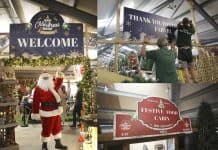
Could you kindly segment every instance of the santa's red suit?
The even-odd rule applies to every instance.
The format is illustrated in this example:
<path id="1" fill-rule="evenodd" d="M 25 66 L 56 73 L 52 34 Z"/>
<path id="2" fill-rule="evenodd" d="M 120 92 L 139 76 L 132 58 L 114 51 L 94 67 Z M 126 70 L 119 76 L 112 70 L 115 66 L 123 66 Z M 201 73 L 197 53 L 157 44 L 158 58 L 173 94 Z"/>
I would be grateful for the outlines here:
<path id="1" fill-rule="evenodd" d="M 60 115 L 63 111 L 62 105 L 61 107 L 60 105 L 61 99 L 57 91 L 61 87 L 63 80 L 63 78 L 56 78 L 53 82 L 53 78 L 50 74 L 46 73 L 44 73 L 40 75 L 38 83 L 36 87 L 35 86 L 35 91 L 33 97 L 32 114 L 32 118 L 34 119 L 41 118 L 42 127 L 41 138 L 42 142 L 47 142 L 50 140 L 50 136 L 53 135 L 55 140 L 56 139 L 60 139 L 61 137 L 61 120 Z"/>

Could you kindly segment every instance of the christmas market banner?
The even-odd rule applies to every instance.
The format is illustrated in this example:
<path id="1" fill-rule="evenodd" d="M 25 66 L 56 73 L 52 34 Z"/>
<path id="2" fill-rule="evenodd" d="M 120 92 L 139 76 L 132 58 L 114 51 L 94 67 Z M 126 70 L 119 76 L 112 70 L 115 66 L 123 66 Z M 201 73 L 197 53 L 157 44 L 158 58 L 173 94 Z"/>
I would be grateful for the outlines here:
<path id="1" fill-rule="evenodd" d="M 135 116 L 131 114 L 123 113 L 115 113 L 114 122 L 114 139 L 123 139 L 143 137 L 147 137 L 160 136 L 178 134 L 188 133 L 192 133 L 192 131 L 191 122 L 189 118 L 182 118 L 178 109 L 176 105 L 169 100 L 163 98 L 155 97 L 149 97 L 145 99 L 144 99 L 140 102 L 138 102 L 137 115 Z"/>
<path id="2" fill-rule="evenodd" d="M 56 13 L 46 10 L 47 11 L 42 11 L 38 13 L 31 19 L 31 23 L 13 24 L 10 25 L 10 54 L 13 56 L 22 56 L 26 57 L 31 56 L 49 56 L 68 55 L 66 56 L 72 55 L 76 53 L 83 54 L 84 50 L 83 49 L 83 25 L 80 23 L 65 23 L 62 17 Z"/>
<path id="3" fill-rule="evenodd" d="M 133 9 L 125 7 L 124 8 L 124 19 L 123 28 L 124 36 L 125 38 L 129 38 L 133 40 L 142 40 L 142 36 L 146 35 L 152 39 L 156 39 L 162 36 L 168 37 L 173 36 L 176 29 L 177 23 L 172 19 L 167 18 L 156 15 L 149 13 Z"/>

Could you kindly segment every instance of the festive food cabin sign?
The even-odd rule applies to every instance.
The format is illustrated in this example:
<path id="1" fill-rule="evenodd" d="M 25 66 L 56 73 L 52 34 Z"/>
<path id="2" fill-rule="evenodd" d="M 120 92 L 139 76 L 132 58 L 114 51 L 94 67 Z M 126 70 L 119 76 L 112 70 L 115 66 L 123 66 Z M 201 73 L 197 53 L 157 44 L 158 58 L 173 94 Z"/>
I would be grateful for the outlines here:
<path id="1" fill-rule="evenodd" d="M 56 13 L 46 10 L 47 11 L 42 11 L 38 13 L 31 19 L 31 23 L 15 24 L 10 24 L 10 51 L 11 55 L 20 56 L 33 56 L 31 55 L 46 56 L 71 55 L 75 53 L 79 53 L 83 54 L 83 25 L 80 23 L 65 23 L 62 17 Z"/>
<path id="2" fill-rule="evenodd" d="M 176 105 L 170 101 L 166 99 L 157 97 L 149 97 L 145 99 L 144 99 L 140 102 L 138 102 L 137 115 L 137 117 L 134 117 L 130 114 L 122 114 L 116 113 L 114 119 L 114 139 L 136 138 L 137 137 L 148 137 L 159 136 L 176 134 L 185 133 L 192 133 L 192 131 L 191 122 L 189 118 L 182 118 L 178 109 Z"/>
<path id="3" fill-rule="evenodd" d="M 145 36 L 144 35 L 146 34 L 149 37 L 153 39 L 154 37 L 154 39 L 158 38 L 162 36 L 168 36 L 168 38 L 173 38 L 170 36 L 174 36 L 174 32 L 176 31 L 176 24 L 177 24 L 175 20 L 163 17 L 149 13 L 125 7 L 124 10 L 124 19 L 123 28 L 124 36 L 125 38 L 129 38 L 133 40 L 139 40 L 143 38 L 141 35 Z"/>

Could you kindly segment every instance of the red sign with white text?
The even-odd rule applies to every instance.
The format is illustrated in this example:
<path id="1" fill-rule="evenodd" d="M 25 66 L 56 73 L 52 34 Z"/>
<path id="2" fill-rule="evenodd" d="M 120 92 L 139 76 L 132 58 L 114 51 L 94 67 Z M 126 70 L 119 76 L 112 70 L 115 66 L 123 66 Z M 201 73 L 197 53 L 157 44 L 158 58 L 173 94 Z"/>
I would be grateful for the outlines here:
<path id="1" fill-rule="evenodd" d="M 133 115 L 129 114 L 115 114 L 114 131 L 114 138 L 117 139 L 129 138 L 140 137 L 147 137 L 167 135 L 185 133 L 192 133 L 192 131 L 191 122 L 189 118 L 182 118 L 176 105 L 170 101 L 166 99 L 157 97 L 149 97 L 140 102 L 138 102 L 138 106 L 137 110 L 138 116 L 137 118 L 131 116 Z"/>

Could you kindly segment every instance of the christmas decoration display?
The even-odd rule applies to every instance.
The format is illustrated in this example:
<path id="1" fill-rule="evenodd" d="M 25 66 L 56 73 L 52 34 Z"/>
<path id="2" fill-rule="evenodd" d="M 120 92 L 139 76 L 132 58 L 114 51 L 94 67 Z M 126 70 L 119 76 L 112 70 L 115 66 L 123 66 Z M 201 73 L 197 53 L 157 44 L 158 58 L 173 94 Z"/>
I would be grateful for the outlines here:
<path id="1" fill-rule="evenodd" d="M 97 136 L 98 132 L 97 131 L 97 127 L 89 127 L 88 130 L 85 135 L 85 144 L 83 145 L 83 149 L 86 150 L 96 150 L 97 148 Z"/>
<path id="2" fill-rule="evenodd" d="M 33 66 L 31 67 L 38 66 L 64 66 L 75 65 L 79 64 L 83 65 L 84 72 L 82 81 L 80 82 L 82 87 L 83 93 L 83 100 L 85 115 L 96 113 L 95 98 L 95 90 L 96 84 L 94 80 L 92 79 L 94 79 L 96 75 L 93 75 L 91 70 L 90 67 L 90 63 L 87 57 L 82 56 L 72 57 L 59 56 L 55 56 L 53 57 L 40 57 L 35 59 L 31 59 L 22 57 L 16 57 L 8 59 L 4 59 L 5 66 L 15 67 L 18 66 Z"/>
<path id="3" fill-rule="evenodd" d="M 14 80 L 15 74 L 13 70 L 13 69 L 6 67 L 1 67 L 1 75 L 2 75 L 0 83 L 0 149 L 3 150 L 17 150 L 18 148 L 18 146 L 15 141 L 15 133 L 14 129 L 17 125 L 14 117 L 16 112 L 15 113 L 17 102 L 17 95 L 16 86 L 17 82 Z"/>
<path id="4" fill-rule="evenodd" d="M 196 63 L 197 71 L 198 82 L 218 82 L 218 56 L 214 56 L 213 54 L 209 52 L 207 48 L 205 46 L 205 48 L 200 50 L 202 51 L 198 57 L 195 62 Z"/>
<path id="5" fill-rule="evenodd" d="M 5 66 L 12 67 L 12 68 L 18 66 L 33 66 L 31 67 L 40 66 L 69 66 L 76 65 L 80 64 L 82 67 L 82 74 L 83 76 L 81 82 L 80 80 L 81 88 L 83 91 L 83 103 L 81 116 L 82 120 L 81 131 L 85 132 L 88 130 L 89 122 L 88 124 L 86 120 L 91 120 L 97 123 L 97 110 L 95 98 L 96 98 L 95 92 L 96 84 L 96 78 L 97 76 L 95 72 L 91 69 L 89 60 L 88 58 L 84 56 L 79 55 L 75 57 L 69 56 L 70 57 L 61 56 L 47 57 L 40 57 L 32 59 L 21 57 L 16 57 L 8 59 L 3 59 Z"/>

